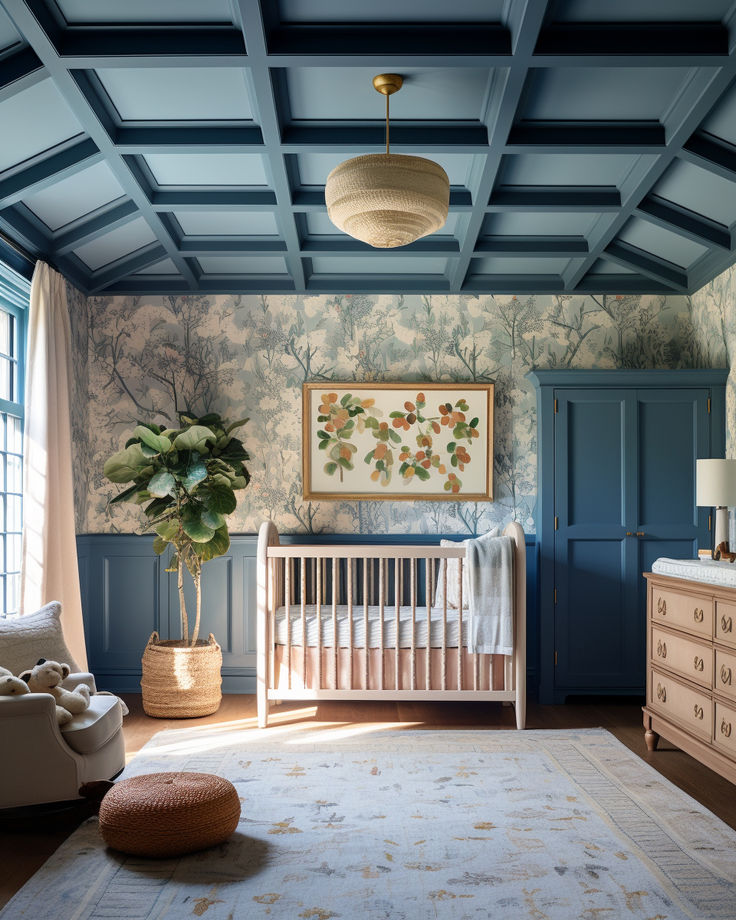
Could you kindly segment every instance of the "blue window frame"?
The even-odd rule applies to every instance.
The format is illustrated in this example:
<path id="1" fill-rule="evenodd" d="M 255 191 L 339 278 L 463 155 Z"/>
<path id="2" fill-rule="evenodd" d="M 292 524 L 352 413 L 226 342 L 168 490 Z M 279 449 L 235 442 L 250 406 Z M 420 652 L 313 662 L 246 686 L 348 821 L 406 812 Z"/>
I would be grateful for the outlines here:
<path id="1" fill-rule="evenodd" d="M 22 533 L 24 392 L 26 352 L 26 330 L 30 291 L 30 283 L 7 266 L 0 262 L 0 615 L 16 614 L 19 610 Z"/>

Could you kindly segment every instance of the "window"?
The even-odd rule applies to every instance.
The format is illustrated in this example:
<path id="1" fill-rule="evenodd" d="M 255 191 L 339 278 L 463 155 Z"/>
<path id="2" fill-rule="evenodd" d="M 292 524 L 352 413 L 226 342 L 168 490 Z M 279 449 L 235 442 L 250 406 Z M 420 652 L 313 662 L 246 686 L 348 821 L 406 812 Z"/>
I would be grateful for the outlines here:
<path id="1" fill-rule="evenodd" d="M 30 290 L 29 282 L 0 262 L 0 615 L 18 613 L 20 601 L 20 582 L 22 523 L 23 446 L 25 343 L 26 321 Z"/>

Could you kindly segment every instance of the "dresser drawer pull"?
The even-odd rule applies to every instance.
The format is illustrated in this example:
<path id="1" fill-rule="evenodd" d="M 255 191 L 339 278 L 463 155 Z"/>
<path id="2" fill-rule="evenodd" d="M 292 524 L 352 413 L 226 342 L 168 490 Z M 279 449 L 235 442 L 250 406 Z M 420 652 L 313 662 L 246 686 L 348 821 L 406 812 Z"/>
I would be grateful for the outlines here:
<path id="1" fill-rule="evenodd" d="M 721 723 L 720 729 L 721 733 L 727 738 L 731 736 L 732 727 L 731 723 L 723 719 Z"/>
<path id="2" fill-rule="evenodd" d="M 725 633 L 732 633 L 732 616 L 726 617 L 724 614 L 721 619 L 721 631 Z"/>
<path id="3" fill-rule="evenodd" d="M 702 623 L 704 619 L 704 610 L 701 608 L 695 608 L 693 614 L 695 623 Z"/>
<path id="4" fill-rule="evenodd" d="M 696 719 L 701 720 L 704 718 L 704 711 L 703 707 L 695 703 L 693 712 Z"/>
<path id="5" fill-rule="evenodd" d="M 664 703 L 666 700 L 666 687 L 665 687 L 658 683 L 657 686 L 657 698 Z"/>
<path id="6" fill-rule="evenodd" d="M 658 598 L 657 609 L 658 613 L 663 616 L 666 615 L 667 609 L 666 600 L 661 597 Z"/>
<path id="7" fill-rule="evenodd" d="M 694 669 L 699 672 L 703 672 L 704 668 L 704 659 L 696 655 L 694 658 Z"/>
<path id="8" fill-rule="evenodd" d="M 657 655 L 665 660 L 667 656 L 667 649 L 666 644 L 659 640 L 657 647 Z"/>
<path id="9" fill-rule="evenodd" d="M 720 672 L 720 676 L 721 682 L 725 685 L 731 685 L 732 681 L 732 669 L 728 667 L 723 664 Z"/>

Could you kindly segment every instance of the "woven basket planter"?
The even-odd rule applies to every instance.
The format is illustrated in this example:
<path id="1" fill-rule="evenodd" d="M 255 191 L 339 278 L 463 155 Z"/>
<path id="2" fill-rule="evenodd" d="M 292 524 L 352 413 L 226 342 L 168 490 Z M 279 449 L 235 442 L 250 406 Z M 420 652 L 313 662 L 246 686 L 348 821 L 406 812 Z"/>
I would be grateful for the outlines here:
<path id="1" fill-rule="evenodd" d="M 207 640 L 199 640 L 194 647 L 183 645 L 180 640 L 160 640 L 158 633 L 154 632 L 149 639 L 142 658 L 142 677 L 141 682 L 143 707 L 146 714 L 158 718 L 192 718 L 213 714 L 221 703 L 221 683 L 222 651 L 211 632 Z"/>

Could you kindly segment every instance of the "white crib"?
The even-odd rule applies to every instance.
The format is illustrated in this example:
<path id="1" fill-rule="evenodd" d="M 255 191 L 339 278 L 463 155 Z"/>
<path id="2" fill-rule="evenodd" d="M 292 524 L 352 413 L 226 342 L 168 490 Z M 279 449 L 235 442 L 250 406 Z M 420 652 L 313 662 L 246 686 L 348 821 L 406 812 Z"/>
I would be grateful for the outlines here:
<path id="1" fill-rule="evenodd" d="M 285 700 L 478 700 L 514 703 L 517 728 L 524 729 L 526 704 L 526 568 L 524 532 L 517 523 L 508 524 L 503 533 L 512 538 L 514 653 L 510 655 L 477 654 L 468 648 L 468 610 L 463 599 L 463 566 L 466 549 L 460 544 L 451 547 L 404 545 L 280 545 L 276 526 L 266 521 L 258 532 L 257 693 L 259 727 L 267 727 L 270 702 Z M 457 558 L 457 607 L 448 604 L 447 566 L 440 561 Z"/>

